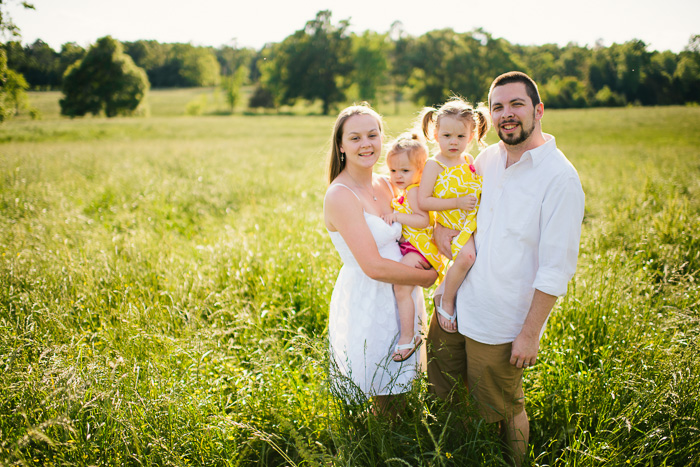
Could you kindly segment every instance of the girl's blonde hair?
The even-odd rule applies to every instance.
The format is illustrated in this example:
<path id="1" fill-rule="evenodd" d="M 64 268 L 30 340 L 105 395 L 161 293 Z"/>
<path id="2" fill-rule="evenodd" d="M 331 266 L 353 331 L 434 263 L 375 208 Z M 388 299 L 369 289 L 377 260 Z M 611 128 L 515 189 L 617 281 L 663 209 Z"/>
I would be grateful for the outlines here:
<path id="1" fill-rule="evenodd" d="M 387 164 L 391 157 L 405 152 L 410 163 L 416 167 L 422 172 L 428 157 L 428 148 L 422 136 L 416 131 L 412 131 L 401 134 L 388 145 L 386 158 Z"/>
<path id="2" fill-rule="evenodd" d="M 421 112 L 419 118 L 419 122 L 423 133 L 428 140 L 433 140 L 433 134 L 435 129 L 439 127 L 439 122 L 442 117 L 447 116 L 463 119 L 469 122 L 473 123 L 473 133 L 478 145 L 482 147 L 486 147 L 485 137 L 490 128 L 490 122 L 488 118 L 488 110 L 484 104 L 480 102 L 475 109 L 469 102 L 458 96 L 454 96 L 438 109 L 430 107 L 425 107 Z"/>
<path id="3" fill-rule="evenodd" d="M 369 115 L 375 117 L 378 123 L 380 133 L 383 137 L 383 128 L 384 126 L 382 117 L 365 101 L 360 104 L 347 107 L 340 112 L 335 122 L 331 139 L 331 148 L 329 152 L 327 169 L 328 181 L 329 185 L 342 171 L 346 166 L 345 156 L 341 157 L 341 150 L 344 127 L 345 122 L 351 117 L 357 115 Z"/>

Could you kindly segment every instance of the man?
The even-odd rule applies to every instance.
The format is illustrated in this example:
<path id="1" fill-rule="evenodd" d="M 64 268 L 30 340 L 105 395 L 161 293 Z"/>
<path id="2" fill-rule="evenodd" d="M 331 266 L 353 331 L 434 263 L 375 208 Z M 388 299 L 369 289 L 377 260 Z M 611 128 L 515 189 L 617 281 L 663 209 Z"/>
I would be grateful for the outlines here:
<path id="1" fill-rule="evenodd" d="M 522 383 L 523 369 L 535 364 L 544 327 L 558 296 L 565 295 L 568 282 L 575 272 L 584 210 L 584 196 L 577 172 L 556 145 L 554 137 L 542 132 L 541 123 L 544 110 L 535 82 L 524 73 L 510 72 L 495 78 L 489 92 L 489 106 L 492 121 L 501 141 L 487 148 L 477 157 L 475 164 L 484 181 L 475 236 L 477 254 L 475 263 L 459 290 L 456 300 L 458 333 L 451 334 L 441 329 L 436 318 L 431 321 L 429 333 L 428 376 L 433 392 L 444 399 L 451 396 L 457 384 L 466 381 L 469 390 L 478 403 L 480 412 L 488 422 L 500 422 L 503 439 L 512 450 L 514 462 L 519 466 L 528 447 L 529 423 L 525 410 Z M 434 237 L 441 251 L 448 252 L 451 239 L 457 232 L 438 228 Z"/>

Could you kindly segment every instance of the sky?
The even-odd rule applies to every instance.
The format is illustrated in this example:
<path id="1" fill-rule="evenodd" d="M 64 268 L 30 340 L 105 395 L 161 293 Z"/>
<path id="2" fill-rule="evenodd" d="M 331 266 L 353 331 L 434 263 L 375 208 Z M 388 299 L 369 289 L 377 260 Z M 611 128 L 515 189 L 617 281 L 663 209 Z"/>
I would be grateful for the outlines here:
<path id="1" fill-rule="evenodd" d="M 594 0 L 582 1 L 558 0 L 502 1 L 444 0 L 433 1 L 381 0 L 324 1 L 312 0 L 198 0 L 185 2 L 178 0 L 30 0 L 36 10 L 21 8 L 19 0 L 4 1 L 8 13 L 21 31 L 21 41 L 26 45 L 40 38 L 58 52 L 65 42 L 75 42 L 84 47 L 93 44 L 98 38 L 109 35 L 121 41 L 156 40 L 162 43 L 181 42 L 218 47 L 224 44 L 259 49 L 267 42 L 279 42 L 301 28 L 321 10 L 331 10 L 333 24 L 349 19 L 351 31 L 360 33 L 366 30 L 386 33 L 394 21 L 400 21 L 408 34 L 417 36 L 434 29 L 451 28 L 458 32 L 467 32 L 480 27 L 492 35 L 520 45 L 540 45 L 551 42 L 561 46 L 571 42 L 590 47 L 599 41 L 606 46 L 635 39 L 643 40 L 650 50 L 670 50 L 677 53 L 686 46 L 691 35 L 700 33 L 700 0 Z"/>

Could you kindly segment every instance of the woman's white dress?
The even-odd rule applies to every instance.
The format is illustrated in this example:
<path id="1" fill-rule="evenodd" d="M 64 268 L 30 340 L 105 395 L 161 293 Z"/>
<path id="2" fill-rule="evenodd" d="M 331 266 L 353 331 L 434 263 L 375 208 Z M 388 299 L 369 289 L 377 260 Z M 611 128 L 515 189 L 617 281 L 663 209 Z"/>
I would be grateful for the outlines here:
<path id="1" fill-rule="evenodd" d="M 331 352 L 331 376 L 333 389 L 346 399 L 359 401 L 371 396 L 403 393 L 410 389 L 410 385 L 421 367 L 421 352 L 417 351 L 408 359 L 403 362 L 394 362 L 391 357 L 399 335 L 399 323 L 396 301 L 391 284 L 373 280 L 363 272 L 339 232 L 329 232 L 332 242 L 340 255 L 343 264 L 335 284 L 331 299 L 329 317 L 329 336 Z M 388 225 L 378 216 L 365 212 L 364 216 L 382 257 L 397 261 L 401 260 L 402 256 L 397 242 L 401 235 L 401 224 Z M 415 331 L 420 333 L 422 324 L 426 322 L 425 307 L 421 288 L 415 287 L 413 294 L 416 311 Z"/>

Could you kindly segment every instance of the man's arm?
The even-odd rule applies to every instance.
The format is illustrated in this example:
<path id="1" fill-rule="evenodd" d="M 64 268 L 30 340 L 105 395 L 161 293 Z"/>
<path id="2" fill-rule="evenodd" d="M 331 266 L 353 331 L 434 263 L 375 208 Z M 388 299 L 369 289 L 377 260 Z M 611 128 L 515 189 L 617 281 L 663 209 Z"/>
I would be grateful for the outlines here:
<path id="1" fill-rule="evenodd" d="M 567 177 L 563 177 L 551 189 L 543 201 L 541 212 L 541 231 L 539 243 L 539 267 L 533 284 L 535 291 L 526 319 L 520 332 L 513 342 L 510 363 L 519 368 L 535 364 L 539 347 L 539 338 L 543 327 L 558 297 L 566 293 L 567 284 L 575 272 L 580 240 L 585 198 L 577 175 L 573 173 Z"/>
<path id="2" fill-rule="evenodd" d="M 519 368 L 531 366 L 535 364 L 539 347 L 540 333 L 558 297 L 544 293 L 536 289 L 525 321 L 519 334 L 513 342 L 510 363 Z"/>
<path id="3" fill-rule="evenodd" d="M 433 232 L 433 241 L 441 254 L 449 259 L 452 259 L 451 245 L 453 238 L 459 234 L 459 231 L 447 228 L 436 222 Z"/>

